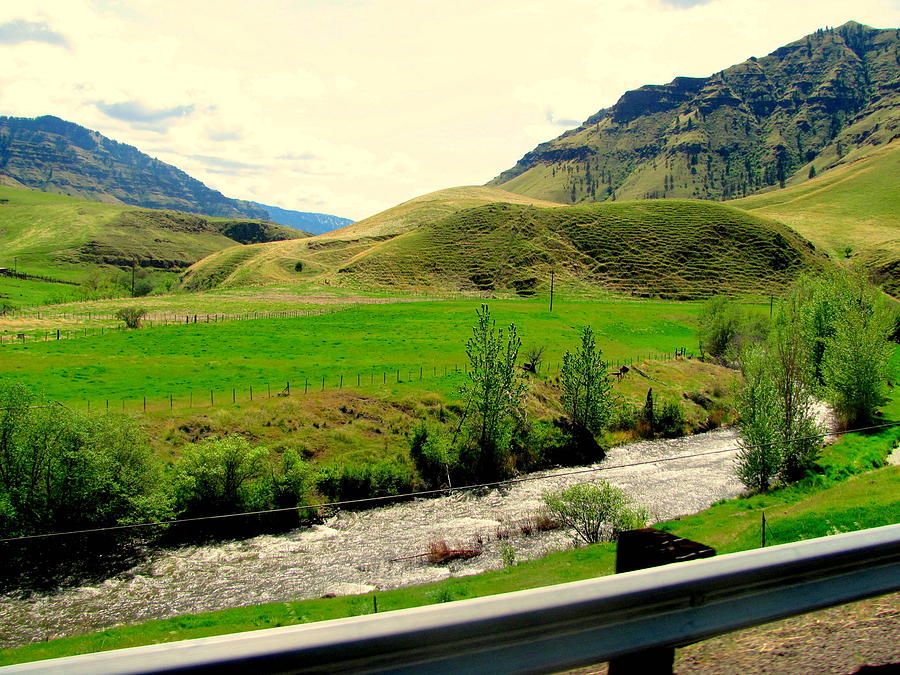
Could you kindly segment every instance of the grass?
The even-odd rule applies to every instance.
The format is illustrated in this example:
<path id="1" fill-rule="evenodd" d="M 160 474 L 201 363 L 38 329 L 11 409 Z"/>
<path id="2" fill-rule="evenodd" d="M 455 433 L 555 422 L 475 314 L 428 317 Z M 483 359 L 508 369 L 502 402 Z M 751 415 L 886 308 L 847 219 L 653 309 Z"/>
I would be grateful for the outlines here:
<path id="1" fill-rule="evenodd" d="M 890 466 L 840 480 L 840 476 L 823 474 L 769 494 L 724 501 L 699 513 L 656 525 L 716 548 L 720 554 L 755 548 L 760 545 L 761 513 L 766 513 L 769 545 L 900 522 L 900 467 Z M 325 620 L 370 613 L 374 604 L 369 595 L 317 599 L 251 606 L 120 627 L 93 634 L 76 636 L 0 651 L 0 665 L 85 653 Z M 379 612 L 507 592 L 596 577 L 614 572 L 615 545 L 607 543 L 552 554 L 543 558 L 475 576 L 377 593 Z M 839 461 L 849 470 L 861 469 L 860 457 L 878 457 L 882 460 L 897 441 L 900 432 L 895 428 L 872 435 L 854 434 L 842 437 L 828 452 L 833 461 Z M 896 400 L 889 411 L 896 413 Z"/>
<path id="2" fill-rule="evenodd" d="M 323 376 L 328 388 L 337 386 L 342 375 L 346 387 L 379 375 L 388 384 L 407 383 L 418 378 L 420 369 L 432 375 L 465 363 L 464 345 L 471 332 L 478 301 L 460 300 L 438 302 L 359 305 L 333 314 L 289 319 L 253 320 L 212 324 L 173 325 L 66 340 L 0 346 L 0 374 L 40 386 L 48 398 L 75 403 L 93 399 L 96 406 L 106 399 L 139 401 L 145 396 L 161 398 L 172 394 L 183 399 L 193 390 L 198 401 L 207 400 L 210 388 L 229 398 L 232 387 L 246 393 L 252 384 L 260 392 L 269 383 L 274 389 L 291 380 L 295 389 L 307 381 L 320 389 Z M 693 325 L 701 305 L 687 303 L 624 301 L 595 302 L 557 302 L 552 315 L 542 301 L 491 301 L 491 309 L 499 326 L 515 322 L 525 346 L 545 344 L 547 361 L 556 364 L 566 348 L 574 347 L 581 325 L 592 324 L 605 356 L 614 362 L 644 358 L 649 353 L 672 353 L 677 346 L 692 349 L 696 342 Z M 427 387 L 441 394 L 455 391 L 456 379 L 432 378 Z"/>
<path id="3" fill-rule="evenodd" d="M 845 259 L 847 247 L 850 251 L 849 260 L 859 260 L 869 267 L 882 267 L 896 262 L 900 254 L 897 214 L 900 210 L 900 197 L 896 177 L 900 171 L 900 145 L 893 143 L 880 151 L 853 162 L 839 165 L 812 179 L 785 189 L 767 192 L 731 202 L 734 206 L 762 215 L 780 220 L 838 259 Z"/>
<path id="4" fill-rule="evenodd" d="M 694 201 L 660 201 L 598 204 L 574 207 L 543 207 L 506 201 L 462 208 L 468 202 L 437 193 L 432 200 L 402 204 L 402 218 L 369 219 L 332 233 L 307 240 L 274 243 L 222 251 L 193 266 L 182 278 L 182 287 L 191 290 L 313 280 L 329 287 L 393 289 L 402 292 L 430 289 L 517 294 L 525 297 L 549 292 L 551 271 L 570 292 L 619 294 L 679 298 L 703 297 L 715 292 L 752 293 L 778 292 L 802 271 L 825 264 L 802 239 L 778 223 L 717 204 Z M 377 235 L 389 228 L 386 222 L 397 230 Z M 409 217 L 417 215 L 414 228 Z"/>
<path id="5" fill-rule="evenodd" d="M 386 287 L 412 288 L 433 286 L 487 291 L 506 290 L 525 296 L 548 293 L 552 270 L 560 282 L 572 288 L 599 288 L 616 293 L 684 299 L 708 296 L 717 292 L 744 293 L 778 292 L 803 270 L 814 269 L 824 264 L 802 239 L 778 223 L 750 216 L 744 212 L 710 202 L 658 200 L 642 202 L 623 202 L 567 207 L 545 208 L 497 203 L 464 210 L 381 243 L 346 263 L 338 270 L 339 281 Z"/>
<path id="6" fill-rule="evenodd" d="M 0 185 L 0 267 L 16 268 L 20 272 L 78 282 L 94 271 L 130 267 L 136 259 L 140 267 L 175 273 L 213 252 L 256 237 L 272 238 L 300 236 L 296 230 L 272 224 L 209 218 L 189 214 L 86 201 L 60 195 Z M 68 298 L 71 293 L 61 293 L 59 285 L 31 282 L 26 293 L 17 287 L 13 280 L 0 276 L 0 293 L 28 305 Z"/>

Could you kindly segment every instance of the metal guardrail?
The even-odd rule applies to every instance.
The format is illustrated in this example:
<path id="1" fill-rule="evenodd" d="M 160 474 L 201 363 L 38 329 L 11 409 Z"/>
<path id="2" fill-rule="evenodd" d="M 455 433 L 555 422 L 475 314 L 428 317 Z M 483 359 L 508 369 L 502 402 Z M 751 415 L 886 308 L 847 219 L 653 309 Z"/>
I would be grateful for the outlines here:
<path id="1" fill-rule="evenodd" d="M 43 661 L 0 669 L 4 673 L 62 672 L 70 674 L 177 672 L 307 673 L 336 672 L 479 672 L 506 673 L 547 672 L 599 662 L 643 649 L 684 644 L 774 620 L 893 591 L 900 590 L 900 524 L 578 582 L 392 612 Z"/>

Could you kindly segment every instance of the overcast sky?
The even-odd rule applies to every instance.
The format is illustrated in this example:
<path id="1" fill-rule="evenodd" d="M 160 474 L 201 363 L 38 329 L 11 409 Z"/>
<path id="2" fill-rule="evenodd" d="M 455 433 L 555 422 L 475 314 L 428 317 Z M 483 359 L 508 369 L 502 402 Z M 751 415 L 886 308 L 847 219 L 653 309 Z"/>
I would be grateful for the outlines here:
<path id="1" fill-rule="evenodd" d="M 900 0 L 543 0 L 16 0 L 4 0 L 0 20 L 0 114 L 26 116 L 52 114 L 96 130 L 176 166 L 229 196 L 300 210 L 322 212 L 359 219 L 423 193 L 450 186 L 485 183 L 540 142 L 554 138 L 631 89 L 647 83 L 664 83 L 679 75 L 705 76 L 752 56 L 761 56 L 818 28 L 854 20 L 882 29 L 900 25 Z"/>

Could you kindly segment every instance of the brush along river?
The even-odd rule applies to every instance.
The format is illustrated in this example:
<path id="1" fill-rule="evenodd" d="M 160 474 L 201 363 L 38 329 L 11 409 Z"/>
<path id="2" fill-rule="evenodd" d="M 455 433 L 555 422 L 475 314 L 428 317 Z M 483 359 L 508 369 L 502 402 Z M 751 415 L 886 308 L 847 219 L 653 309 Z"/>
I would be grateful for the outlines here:
<path id="1" fill-rule="evenodd" d="M 80 633 L 98 631 L 121 625 L 246 605 L 319 597 L 326 594 L 352 594 L 430 582 L 456 576 L 466 576 L 502 566 L 500 550 L 505 543 L 514 547 L 517 560 L 529 559 L 572 546 L 572 535 L 564 529 L 523 535 L 516 525 L 542 510 L 542 492 L 600 478 L 620 487 L 649 509 L 653 521 L 701 511 L 713 502 L 738 495 L 743 488 L 734 475 L 737 434 L 730 428 L 677 439 L 638 442 L 612 449 L 599 467 L 611 467 L 600 472 L 563 475 L 585 467 L 571 467 L 531 475 L 548 477 L 480 493 L 460 492 L 444 497 L 418 500 L 356 512 L 340 512 L 323 525 L 238 541 L 158 551 L 148 560 L 101 584 L 24 597 L 0 596 L 0 647 L 9 647 Z M 428 552 L 430 543 L 444 539 L 451 548 L 470 546 L 481 539 L 484 552 L 473 558 L 440 565 L 429 563 L 426 557 L 400 558 Z M 675 460 L 612 468 L 618 465 L 669 459 Z M 729 449 L 725 452 L 697 457 L 686 456 Z M 498 528 L 510 534 L 498 540 Z"/>

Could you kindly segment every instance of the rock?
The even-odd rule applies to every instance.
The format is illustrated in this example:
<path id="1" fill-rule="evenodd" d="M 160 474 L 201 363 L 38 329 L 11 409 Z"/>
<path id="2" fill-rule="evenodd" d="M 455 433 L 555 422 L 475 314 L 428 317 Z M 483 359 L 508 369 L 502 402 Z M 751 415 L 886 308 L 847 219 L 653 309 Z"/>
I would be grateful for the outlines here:
<path id="1" fill-rule="evenodd" d="M 343 582 L 330 585 L 326 588 L 323 597 L 331 597 L 351 595 L 359 595 L 368 593 L 376 590 L 376 586 L 358 583 Z"/>

